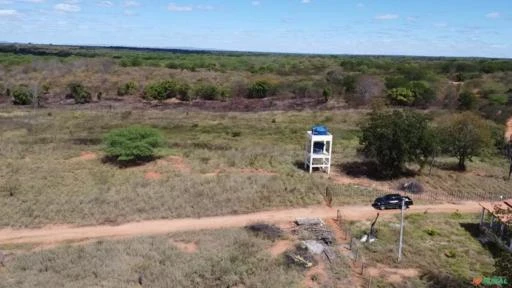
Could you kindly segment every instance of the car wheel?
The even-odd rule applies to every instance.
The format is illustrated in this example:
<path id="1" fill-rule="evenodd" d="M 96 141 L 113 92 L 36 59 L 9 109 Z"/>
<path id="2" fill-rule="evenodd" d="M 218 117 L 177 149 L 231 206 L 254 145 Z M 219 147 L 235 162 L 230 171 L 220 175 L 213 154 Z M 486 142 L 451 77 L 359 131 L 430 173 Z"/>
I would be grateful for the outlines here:
<path id="1" fill-rule="evenodd" d="M 384 205 L 380 205 L 379 208 L 380 210 L 384 210 L 385 208 L 385 206 Z"/>

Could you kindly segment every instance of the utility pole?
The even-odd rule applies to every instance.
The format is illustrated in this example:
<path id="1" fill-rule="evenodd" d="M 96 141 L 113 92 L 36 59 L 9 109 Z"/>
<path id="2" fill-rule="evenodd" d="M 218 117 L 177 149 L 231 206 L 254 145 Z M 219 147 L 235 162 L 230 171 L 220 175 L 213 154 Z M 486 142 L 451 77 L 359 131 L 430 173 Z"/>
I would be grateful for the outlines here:
<path id="1" fill-rule="evenodd" d="M 402 257 L 403 239 L 404 221 L 404 214 L 405 202 L 405 198 L 402 197 L 401 214 L 400 234 L 399 246 L 398 257 L 398 262 L 400 262 Z"/>

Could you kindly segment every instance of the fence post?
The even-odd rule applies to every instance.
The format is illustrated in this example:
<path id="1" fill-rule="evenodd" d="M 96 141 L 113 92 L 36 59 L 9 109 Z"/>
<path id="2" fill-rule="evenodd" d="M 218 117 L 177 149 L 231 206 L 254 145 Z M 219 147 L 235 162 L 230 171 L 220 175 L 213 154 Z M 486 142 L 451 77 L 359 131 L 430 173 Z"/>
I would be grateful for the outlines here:
<path id="1" fill-rule="evenodd" d="M 369 280 L 368 284 L 368 288 L 371 288 L 372 280 L 373 277 L 370 277 Z"/>
<path id="2" fill-rule="evenodd" d="M 366 266 L 365 262 L 363 261 L 362 260 L 361 267 L 361 275 L 364 275 L 364 270 Z"/>

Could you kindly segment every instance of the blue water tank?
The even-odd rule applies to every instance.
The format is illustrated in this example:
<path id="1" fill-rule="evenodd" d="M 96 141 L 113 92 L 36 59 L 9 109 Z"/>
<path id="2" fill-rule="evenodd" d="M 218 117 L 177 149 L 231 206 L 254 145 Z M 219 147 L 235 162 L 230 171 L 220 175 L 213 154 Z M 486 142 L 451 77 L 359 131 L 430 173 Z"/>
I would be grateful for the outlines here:
<path id="1" fill-rule="evenodd" d="M 312 134 L 315 135 L 328 135 L 329 133 L 327 127 L 326 127 L 322 125 L 315 125 L 317 126 L 313 126 L 312 130 Z"/>

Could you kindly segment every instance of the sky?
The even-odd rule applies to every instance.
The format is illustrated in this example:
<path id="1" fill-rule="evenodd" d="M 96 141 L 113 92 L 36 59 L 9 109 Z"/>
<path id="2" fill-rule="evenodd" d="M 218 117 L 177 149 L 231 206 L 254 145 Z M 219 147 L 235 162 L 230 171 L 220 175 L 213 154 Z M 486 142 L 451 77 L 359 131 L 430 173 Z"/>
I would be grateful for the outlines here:
<path id="1" fill-rule="evenodd" d="M 145 47 L 179 47 L 248 51 L 337 54 L 366 54 L 444 56 L 472 56 L 512 58 L 512 0 L 360 0 L 167 0 L 0 0 L 0 41 L 47 44 L 110 45 Z"/>

